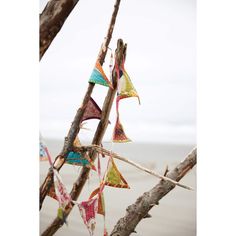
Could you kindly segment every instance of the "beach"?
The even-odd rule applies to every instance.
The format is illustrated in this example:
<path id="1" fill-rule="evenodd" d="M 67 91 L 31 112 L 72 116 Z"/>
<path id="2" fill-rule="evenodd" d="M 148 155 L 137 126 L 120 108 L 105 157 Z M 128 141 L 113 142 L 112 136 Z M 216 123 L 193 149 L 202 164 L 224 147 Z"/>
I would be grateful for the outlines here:
<path id="1" fill-rule="evenodd" d="M 136 236 L 196 236 L 196 166 L 180 181 L 184 184 L 193 187 L 195 191 L 192 191 L 177 187 L 160 200 L 159 205 L 152 208 L 150 212 L 152 218 L 143 219 L 136 228 Z M 106 210 L 106 226 L 109 234 L 114 226 L 120 218 L 124 216 L 127 206 L 134 203 L 139 196 L 153 187 L 158 183 L 159 179 L 133 167 L 119 160 L 115 160 L 116 165 L 130 186 L 130 189 L 120 189 L 107 186 L 104 191 Z M 161 174 L 163 174 L 168 164 L 169 171 L 185 158 L 189 152 L 193 149 L 194 145 L 147 143 L 135 143 L 117 144 L 104 143 L 104 147 L 113 151 L 121 155 Z M 58 230 L 55 235 L 62 236 L 73 236 L 77 235 L 84 236 L 88 236 L 89 233 L 80 215 L 78 207 L 75 206 L 68 218 L 68 226 L 65 225 Z M 47 196 L 40 212 L 40 232 L 42 233 L 55 217 L 57 212 L 58 202 Z M 60 171 L 63 181 L 69 191 L 71 190 L 73 183 L 76 179 L 81 168 L 66 164 Z M 84 187 L 84 189 L 77 202 L 87 200 L 91 192 L 98 187 L 99 180 L 96 172 L 91 170 L 89 179 Z M 45 139 L 46 143 L 53 158 L 62 150 L 63 140 Z M 103 217 L 97 214 L 96 221 L 97 221 L 94 236 L 103 236 Z M 48 162 L 40 162 L 40 185 L 47 174 L 49 166 Z M 102 173 L 105 169 L 108 158 L 101 158 L 102 166 Z"/>

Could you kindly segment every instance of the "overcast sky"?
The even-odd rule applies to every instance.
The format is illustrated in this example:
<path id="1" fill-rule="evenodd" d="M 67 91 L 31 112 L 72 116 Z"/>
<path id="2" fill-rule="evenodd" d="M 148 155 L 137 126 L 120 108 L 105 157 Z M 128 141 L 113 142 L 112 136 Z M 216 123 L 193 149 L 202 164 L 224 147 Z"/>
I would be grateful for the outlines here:
<path id="1" fill-rule="evenodd" d="M 125 99 L 120 102 L 120 116 L 127 135 L 132 141 L 186 143 L 195 143 L 196 113 L 196 13 L 195 0 L 121 0 L 120 7 L 110 47 L 115 50 L 117 38 L 122 38 L 128 45 L 126 64 L 126 69 L 141 99 L 140 107 L 136 98 Z M 44 137 L 63 138 L 67 133 L 75 114 L 81 103 L 87 87 L 87 83 L 95 62 L 102 42 L 106 34 L 115 1 L 111 0 L 80 0 L 68 18 L 63 27 L 40 62 L 40 129 Z M 101 107 L 107 91 L 106 87 L 96 85 L 92 96 Z M 98 121 L 88 121 L 86 126 L 92 130 L 80 132 L 81 140 L 89 140 L 93 135 Z M 112 123 L 106 132 L 105 140 L 110 142 L 115 119 L 115 107 L 113 107 L 111 118 Z M 48 1 L 40 0 L 40 12 Z M 108 75 L 108 68 L 109 56 L 103 68 Z"/>

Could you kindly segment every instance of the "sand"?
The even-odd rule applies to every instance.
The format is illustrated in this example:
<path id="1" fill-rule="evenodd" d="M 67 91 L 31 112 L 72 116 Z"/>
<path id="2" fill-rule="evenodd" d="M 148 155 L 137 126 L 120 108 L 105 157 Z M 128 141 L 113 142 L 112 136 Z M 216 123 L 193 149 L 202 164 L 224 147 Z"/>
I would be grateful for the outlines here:
<path id="1" fill-rule="evenodd" d="M 158 206 L 154 207 L 150 212 L 152 218 L 145 219 L 140 222 L 136 229 L 137 233 L 136 236 L 196 236 L 196 170 L 195 166 L 181 181 L 182 183 L 193 187 L 195 191 L 191 191 L 178 187 L 173 190 L 160 201 Z M 116 164 L 129 184 L 132 189 L 118 189 L 110 187 L 105 187 L 106 217 L 107 232 L 111 232 L 119 218 L 124 216 L 126 207 L 134 202 L 142 193 L 151 189 L 160 180 L 117 160 Z M 155 144 L 148 143 L 132 143 L 128 144 L 121 144 L 113 145 L 113 151 L 118 153 L 151 169 L 163 173 L 167 164 L 170 170 L 182 160 L 192 149 L 194 145 Z M 88 236 L 89 234 L 86 227 L 83 223 L 77 207 L 74 207 L 68 219 L 69 226 L 64 225 L 55 235 L 62 236 L 73 236 L 77 235 L 84 236 Z M 58 205 L 56 201 L 47 196 L 40 213 L 40 231 L 42 232 L 55 217 Z M 60 172 L 67 189 L 70 191 L 73 183 L 79 173 L 77 167 L 65 165 Z M 98 186 L 98 178 L 96 172 L 91 172 L 90 178 L 84 189 L 78 201 L 86 200 L 91 192 Z M 52 140 L 46 140 L 49 149 L 54 157 L 61 149 L 62 145 L 62 141 Z M 96 228 L 94 236 L 103 236 L 103 217 L 98 214 Z M 47 162 L 40 162 L 40 184 L 46 175 L 49 166 Z M 111 148 L 111 144 L 104 144 L 106 148 Z M 105 166 L 106 160 L 102 159 L 102 166 Z"/>

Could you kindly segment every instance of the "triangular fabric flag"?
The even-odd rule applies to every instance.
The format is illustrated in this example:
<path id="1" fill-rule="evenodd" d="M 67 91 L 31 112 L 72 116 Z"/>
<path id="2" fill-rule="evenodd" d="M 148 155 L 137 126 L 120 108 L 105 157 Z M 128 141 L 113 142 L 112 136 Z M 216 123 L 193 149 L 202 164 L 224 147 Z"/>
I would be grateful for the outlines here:
<path id="1" fill-rule="evenodd" d="M 71 202 L 71 198 L 67 191 L 57 170 L 54 169 L 53 171 L 54 173 L 54 186 L 57 199 L 59 203 L 60 208 L 65 209 L 66 205 L 70 203 Z"/>
<path id="2" fill-rule="evenodd" d="M 91 199 L 95 196 L 98 195 L 98 209 L 97 213 L 102 215 L 105 216 L 105 204 L 103 192 L 101 191 L 100 187 L 96 189 L 91 193 L 91 194 L 89 198 L 90 199 Z"/>
<path id="3" fill-rule="evenodd" d="M 131 81 L 129 76 L 125 70 L 123 70 L 122 73 L 120 71 L 120 76 L 121 76 L 119 80 L 118 81 L 117 98 L 118 102 L 121 99 L 131 97 L 137 97 L 139 101 L 139 105 L 140 104 L 140 100 L 138 94 Z"/>
<path id="4" fill-rule="evenodd" d="M 117 143 L 131 142 L 131 141 L 126 135 L 123 128 L 122 123 L 121 125 L 120 121 L 118 116 L 116 122 L 113 133 L 112 142 Z"/>
<path id="5" fill-rule="evenodd" d="M 48 158 L 44 144 L 40 141 L 39 144 L 39 153 L 40 161 L 47 161 L 48 159 Z"/>
<path id="6" fill-rule="evenodd" d="M 84 201 L 79 204 L 78 205 L 80 212 L 81 215 L 83 219 L 84 223 L 87 227 L 89 231 L 90 235 L 91 236 L 93 235 L 95 228 L 96 223 L 95 219 L 98 209 L 98 199 L 96 198 L 94 198 L 87 201 Z"/>
<path id="7" fill-rule="evenodd" d="M 100 63 L 98 62 L 100 61 L 97 61 L 94 69 L 93 70 L 89 80 L 89 82 L 93 83 L 98 84 L 112 88 L 113 88 L 111 83 L 104 72 L 102 67 Z"/>
<path id="8" fill-rule="evenodd" d="M 116 166 L 114 161 L 112 157 L 110 157 L 110 159 L 108 163 L 108 167 L 107 172 L 105 179 L 105 185 L 113 187 L 122 188 L 130 188 L 128 184 L 124 178 L 121 174 Z"/>
<path id="9" fill-rule="evenodd" d="M 84 113 L 83 116 L 82 121 L 88 120 L 91 119 L 101 119 L 101 116 L 102 112 L 100 108 L 97 104 L 92 98 L 91 96 L 90 99 L 88 103 Z"/>
<path id="10" fill-rule="evenodd" d="M 68 164 L 80 166 L 84 166 L 88 168 L 91 168 L 96 171 L 96 168 L 93 163 L 89 157 L 86 157 L 80 153 L 76 153 L 71 151 L 72 152 L 69 152 L 67 157 L 66 159 L 66 163 Z"/>

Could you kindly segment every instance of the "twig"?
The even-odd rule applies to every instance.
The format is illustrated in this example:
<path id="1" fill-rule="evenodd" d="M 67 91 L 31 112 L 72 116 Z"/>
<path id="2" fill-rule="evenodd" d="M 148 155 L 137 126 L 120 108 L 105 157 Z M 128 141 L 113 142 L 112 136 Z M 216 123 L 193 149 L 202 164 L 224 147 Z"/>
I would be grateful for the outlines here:
<path id="1" fill-rule="evenodd" d="M 94 87 L 94 83 L 89 83 L 87 91 L 85 95 L 81 106 L 78 110 L 76 114 L 64 143 L 63 149 L 62 151 L 56 158 L 53 165 L 55 169 L 60 170 L 60 169 L 63 165 L 65 161 L 65 158 L 68 153 L 71 149 L 74 141 L 79 132 L 80 128 L 80 124 L 82 120 L 85 111 Z M 111 19 L 108 30 L 107 35 L 99 53 L 98 58 L 101 65 L 103 64 L 113 32 L 117 14 L 119 9 L 120 1 L 122 0 L 116 0 L 116 1 Z M 52 175 L 52 171 L 49 170 L 47 175 L 43 183 L 40 188 L 40 210 L 41 208 L 44 200 L 51 187 L 53 182 Z"/>
<path id="2" fill-rule="evenodd" d="M 127 236 L 134 232 L 137 225 L 143 218 L 147 218 L 148 213 L 153 206 L 158 205 L 160 200 L 176 186 L 168 181 L 161 180 L 156 186 L 149 191 L 145 193 L 137 199 L 135 203 L 127 207 L 126 211 L 126 215 L 118 221 L 110 235 L 111 236 Z M 195 148 L 186 158 L 186 159 L 179 164 L 172 170 L 168 172 L 167 177 L 176 181 L 179 181 L 188 171 L 194 167 L 197 161 L 197 151 Z"/>
<path id="3" fill-rule="evenodd" d="M 137 168 L 163 180 L 168 181 L 178 186 L 189 190 L 193 190 L 193 188 L 182 184 L 173 180 L 169 178 L 164 175 L 161 175 L 151 170 L 144 167 L 139 164 L 132 161 L 127 158 L 121 156 L 115 153 L 105 149 L 97 145 L 91 145 L 82 147 L 84 149 L 90 150 L 89 149 L 95 150 L 100 153 L 103 153 L 114 158 L 118 159 L 131 165 L 136 167 Z M 82 150 L 79 148 L 74 148 L 75 152 L 77 150 Z"/>

